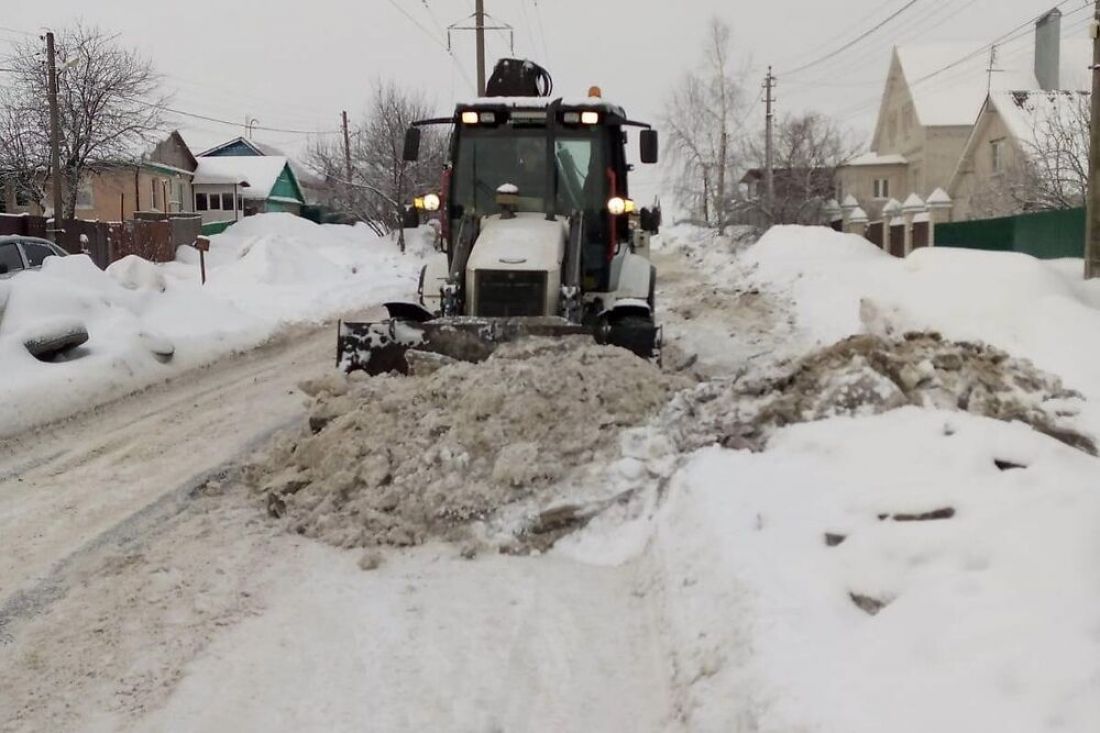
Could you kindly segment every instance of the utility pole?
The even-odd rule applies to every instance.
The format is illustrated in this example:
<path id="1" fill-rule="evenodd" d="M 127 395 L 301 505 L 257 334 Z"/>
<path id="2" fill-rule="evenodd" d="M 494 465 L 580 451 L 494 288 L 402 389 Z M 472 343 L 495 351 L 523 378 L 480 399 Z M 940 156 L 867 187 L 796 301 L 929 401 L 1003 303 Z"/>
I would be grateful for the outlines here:
<path id="1" fill-rule="evenodd" d="M 62 204 L 62 174 L 60 168 L 60 140 L 58 94 L 58 84 L 56 63 L 55 40 L 53 32 L 47 32 L 46 36 L 48 67 L 48 87 L 50 122 L 50 144 L 52 191 L 54 218 L 54 240 L 58 239 L 56 233 L 61 230 Z"/>
<path id="2" fill-rule="evenodd" d="M 348 123 L 348 116 L 346 111 L 342 111 L 342 124 L 345 164 L 345 172 L 347 184 L 352 184 L 352 164 L 350 148 L 350 139 Z"/>
<path id="3" fill-rule="evenodd" d="M 477 77 L 478 97 L 484 97 L 486 89 L 485 56 L 485 19 L 484 0 L 476 0 L 475 13 L 476 45 Z"/>
<path id="4" fill-rule="evenodd" d="M 1085 278 L 1090 279 L 1100 276 L 1100 0 L 1096 0 L 1094 18 L 1090 30 L 1093 42 L 1092 86 L 1090 132 L 1089 177 L 1087 208 L 1087 229 L 1085 253 Z"/>
<path id="5" fill-rule="evenodd" d="M 772 72 L 773 67 L 769 66 L 764 86 L 765 90 L 766 116 L 765 137 L 765 176 L 767 212 L 769 219 L 773 216 L 775 199 L 774 168 L 773 123 L 774 115 L 773 107 L 775 100 L 773 94 L 776 84 L 776 80 Z"/>

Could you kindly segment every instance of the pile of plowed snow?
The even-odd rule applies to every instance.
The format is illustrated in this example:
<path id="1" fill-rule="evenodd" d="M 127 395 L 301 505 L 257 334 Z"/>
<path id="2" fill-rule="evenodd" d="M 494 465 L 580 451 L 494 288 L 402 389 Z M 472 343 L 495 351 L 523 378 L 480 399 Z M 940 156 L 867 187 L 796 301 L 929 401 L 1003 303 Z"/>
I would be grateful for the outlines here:
<path id="1" fill-rule="evenodd" d="M 578 468 L 610 457 L 619 449 L 619 432 L 657 414 L 680 382 L 626 351 L 597 345 L 585 337 L 551 340 L 532 339 L 502 346 L 481 364 L 452 363 L 424 376 L 330 376 L 302 386 L 315 400 L 309 429 L 277 439 L 265 459 L 251 468 L 250 482 L 263 498 L 270 513 L 285 518 L 292 530 L 342 547 L 403 546 L 419 544 L 432 537 L 465 539 L 467 526 L 521 500 L 529 499 Z"/>
<path id="2" fill-rule="evenodd" d="M 896 340 L 871 335 L 855 336 L 808 355 L 783 375 L 740 380 L 708 382 L 676 398 L 669 410 L 678 441 L 686 450 L 720 443 L 727 447 L 761 450 L 774 430 L 783 426 L 841 416 L 869 416 L 908 406 L 964 411 L 1004 421 L 1026 423 L 1038 431 L 1091 454 L 1097 454 L 1093 440 L 1078 430 L 1073 421 L 1084 402 L 1079 394 L 1065 388 L 1059 378 L 1039 370 L 1029 362 L 984 345 L 946 340 L 937 333 L 912 333 Z"/>

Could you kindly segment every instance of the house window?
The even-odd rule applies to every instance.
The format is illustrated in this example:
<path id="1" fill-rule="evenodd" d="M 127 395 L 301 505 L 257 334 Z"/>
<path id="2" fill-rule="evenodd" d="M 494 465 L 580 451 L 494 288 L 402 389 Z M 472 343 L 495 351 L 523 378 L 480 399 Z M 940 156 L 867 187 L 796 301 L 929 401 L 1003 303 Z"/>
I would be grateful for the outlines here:
<path id="1" fill-rule="evenodd" d="M 222 199 L 221 194 L 215 193 L 211 193 L 209 199 L 210 197 L 210 211 L 222 211 Z"/>
<path id="2" fill-rule="evenodd" d="M 881 179 L 875 179 L 874 182 L 873 194 L 875 199 L 886 199 L 890 197 L 889 186 L 889 179 L 883 178 Z"/>
<path id="3" fill-rule="evenodd" d="M 234 211 L 234 195 L 231 193 L 224 193 L 221 196 L 222 201 L 221 209 L 228 211 Z"/>
<path id="4" fill-rule="evenodd" d="M 94 208 L 94 198 L 92 185 L 89 179 L 85 178 L 81 180 L 77 190 L 76 202 L 75 207 L 78 209 L 89 209 Z"/>
<path id="5" fill-rule="evenodd" d="M 195 211 L 208 211 L 208 201 L 207 194 L 203 193 L 195 193 Z"/>
<path id="6" fill-rule="evenodd" d="M 1004 166 L 1004 162 L 1003 139 L 999 139 L 991 141 L 991 153 L 992 169 L 994 173 L 999 173 L 1003 172 Z"/>

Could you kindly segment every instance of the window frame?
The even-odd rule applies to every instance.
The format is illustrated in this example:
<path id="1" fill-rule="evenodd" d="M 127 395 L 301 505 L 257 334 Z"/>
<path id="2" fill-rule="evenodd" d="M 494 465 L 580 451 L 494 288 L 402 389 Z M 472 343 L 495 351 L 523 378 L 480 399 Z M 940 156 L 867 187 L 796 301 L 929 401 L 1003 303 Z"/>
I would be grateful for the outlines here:
<path id="1" fill-rule="evenodd" d="M 991 158 L 991 168 L 994 175 L 1002 174 L 1005 168 L 1004 153 L 1004 138 L 990 140 Z"/>
<path id="2" fill-rule="evenodd" d="M 197 212 L 204 212 L 209 210 L 208 205 L 208 194 L 205 192 L 194 192 L 194 210 Z"/>
<path id="3" fill-rule="evenodd" d="M 234 194 L 231 192 L 223 192 L 221 195 L 221 211 L 237 211 L 234 207 Z M 227 209 L 226 204 L 228 200 L 230 205 Z"/>
<path id="4" fill-rule="evenodd" d="M 890 198 L 889 184 L 891 180 L 887 177 L 882 178 L 875 178 L 873 181 L 873 198 L 877 200 L 886 200 Z"/>

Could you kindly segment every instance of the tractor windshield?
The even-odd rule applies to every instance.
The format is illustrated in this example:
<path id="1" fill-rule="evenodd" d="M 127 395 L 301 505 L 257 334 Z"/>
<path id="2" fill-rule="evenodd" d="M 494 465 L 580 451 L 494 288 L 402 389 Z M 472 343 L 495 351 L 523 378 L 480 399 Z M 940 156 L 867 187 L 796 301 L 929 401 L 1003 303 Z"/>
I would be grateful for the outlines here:
<path id="1" fill-rule="evenodd" d="M 554 199 L 554 212 L 565 217 L 576 210 L 598 211 L 605 206 L 610 188 L 607 157 L 604 146 L 608 130 L 597 128 L 578 131 L 562 130 L 556 135 L 553 161 L 549 161 L 545 128 L 517 128 L 502 126 L 498 128 L 462 129 L 458 142 L 452 182 L 452 203 L 467 213 L 474 211 L 482 215 L 499 213 L 496 197 L 499 186 L 510 184 L 518 189 L 519 200 L 518 211 L 544 213 L 547 209 L 547 197 Z M 547 191 L 549 184 L 547 169 L 550 164 L 554 169 L 553 190 Z"/>

